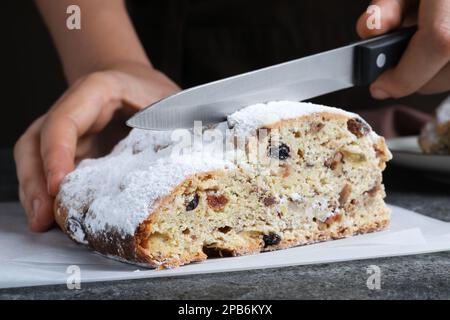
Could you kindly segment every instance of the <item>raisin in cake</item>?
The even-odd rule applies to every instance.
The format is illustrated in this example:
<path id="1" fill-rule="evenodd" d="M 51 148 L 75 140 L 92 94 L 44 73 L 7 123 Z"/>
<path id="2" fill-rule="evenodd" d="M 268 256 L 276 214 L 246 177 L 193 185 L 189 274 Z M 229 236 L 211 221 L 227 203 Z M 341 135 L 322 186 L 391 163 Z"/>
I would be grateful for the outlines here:
<path id="1" fill-rule="evenodd" d="M 424 153 L 431 154 L 450 154 L 450 97 L 440 105 L 436 111 L 436 115 L 433 120 L 427 123 L 422 130 L 420 135 L 419 142 L 420 146 Z"/>
<path id="2" fill-rule="evenodd" d="M 389 225 L 390 215 L 384 201 L 385 192 L 382 183 L 382 172 L 391 156 L 382 137 L 377 136 L 365 121 L 355 114 L 334 108 L 305 103 L 281 101 L 250 106 L 229 116 L 228 121 L 211 128 L 204 128 L 201 136 L 195 130 L 187 132 L 189 138 L 201 137 L 201 147 L 179 148 L 179 141 L 186 138 L 186 132 L 156 132 L 134 129 L 107 157 L 85 160 L 63 180 L 55 206 L 55 217 L 61 228 L 76 242 L 87 245 L 99 253 L 125 261 L 152 267 L 172 267 L 203 260 L 210 256 L 242 255 L 280 249 L 380 230 Z M 227 148 L 223 148 L 222 140 L 226 142 Z"/>

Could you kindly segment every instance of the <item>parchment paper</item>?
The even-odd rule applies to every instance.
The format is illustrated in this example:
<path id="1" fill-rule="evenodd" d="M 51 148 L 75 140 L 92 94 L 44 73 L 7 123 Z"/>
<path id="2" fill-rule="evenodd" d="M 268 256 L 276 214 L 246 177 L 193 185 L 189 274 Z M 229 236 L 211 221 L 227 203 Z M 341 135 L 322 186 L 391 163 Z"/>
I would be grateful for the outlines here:
<path id="1" fill-rule="evenodd" d="M 69 266 L 75 265 L 80 268 L 81 284 L 86 282 L 158 277 L 164 277 L 206 273 L 223 272 L 333 262 L 415 254 L 450 250 L 450 223 L 439 221 L 392 205 L 392 222 L 389 230 L 311 245 L 249 256 L 209 259 L 204 262 L 188 265 L 173 269 L 160 271 L 142 268 L 108 259 L 72 242 L 57 228 L 43 234 L 35 234 L 28 231 L 23 210 L 18 203 L 2 203 L 0 207 L 0 288 L 57 284 L 66 284 L 73 271 Z"/>

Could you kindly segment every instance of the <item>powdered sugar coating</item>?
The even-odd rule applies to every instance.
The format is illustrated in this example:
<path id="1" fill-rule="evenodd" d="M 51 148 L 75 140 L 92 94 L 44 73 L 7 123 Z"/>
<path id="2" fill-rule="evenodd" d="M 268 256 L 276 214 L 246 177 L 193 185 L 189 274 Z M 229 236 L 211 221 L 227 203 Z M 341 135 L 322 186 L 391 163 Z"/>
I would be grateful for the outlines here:
<path id="1" fill-rule="evenodd" d="M 130 134 L 115 147 L 111 154 L 99 159 L 90 159 L 82 161 L 75 171 L 69 174 L 62 184 L 59 196 L 61 202 L 67 210 L 68 214 L 67 220 L 83 221 L 84 231 L 89 234 L 106 233 L 112 230 L 117 232 L 124 238 L 135 233 L 136 229 L 157 206 L 158 200 L 171 193 L 174 188 L 188 177 L 196 173 L 222 169 L 227 170 L 234 168 L 235 164 L 227 160 L 205 141 L 203 150 L 194 149 L 177 157 L 173 152 L 177 142 L 171 139 L 172 132 L 148 131 L 134 128 Z M 259 128 L 283 120 L 320 112 L 336 113 L 352 118 L 360 116 L 340 109 L 311 104 L 286 101 L 279 101 L 250 106 L 229 116 L 228 124 L 234 127 L 235 133 L 246 135 Z M 72 236 L 79 242 L 85 242 L 83 230 L 77 230 Z M 216 127 L 224 133 L 227 127 L 225 122 Z M 371 133 L 371 138 L 377 138 L 376 134 Z"/>

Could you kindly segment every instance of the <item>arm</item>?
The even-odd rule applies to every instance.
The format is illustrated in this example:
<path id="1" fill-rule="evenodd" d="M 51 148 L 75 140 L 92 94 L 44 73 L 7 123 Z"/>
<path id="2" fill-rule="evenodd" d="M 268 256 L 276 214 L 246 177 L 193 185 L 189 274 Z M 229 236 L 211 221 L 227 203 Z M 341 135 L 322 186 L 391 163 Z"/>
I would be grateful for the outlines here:
<path id="1" fill-rule="evenodd" d="M 46 231 L 53 223 L 53 202 L 63 178 L 75 167 L 75 163 L 84 158 L 102 155 L 101 150 L 105 144 L 114 144 L 118 138 L 116 133 L 124 130 L 124 119 L 113 121 L 117 114 L 129 116 L 133 112 L 178 90 L 178 86 L 158 70 L 154 69 L 146 56 L 127 15 L 123 0 L 38 0 L 37 3 L 51 33 L 60 56 L 70 87 L 50 108 L 48 112 L 36 120 L 25 132 L 16 143 L 14 150 L 19 186 L 19 198 L 26 212 L 31 230 L 36 231 Z M 81 30 L 68 30 L 66 26 L 67 15 L 66 11 L 68 4 L 78 4 L 81 9 Z M 116 134 L 113 140 L 107 132 Z"/>
<path id="2" fill-rule="evenodd" d="M 44 0 L 36 0 L 37 5 L 49 29 L 62 62 L 67 80 L 71 83 L 82 76 L 96 71 L 103 70 L 122 61 L 129 61 L 148 66 L 152 66 L 144 51 L 128 16 L 123 0 Z M 66 20 L 68 16 L 65 9 L 72 4 L 77 4 L 81 10 L 81 30 L 69 30 L 66 26 Z"/>

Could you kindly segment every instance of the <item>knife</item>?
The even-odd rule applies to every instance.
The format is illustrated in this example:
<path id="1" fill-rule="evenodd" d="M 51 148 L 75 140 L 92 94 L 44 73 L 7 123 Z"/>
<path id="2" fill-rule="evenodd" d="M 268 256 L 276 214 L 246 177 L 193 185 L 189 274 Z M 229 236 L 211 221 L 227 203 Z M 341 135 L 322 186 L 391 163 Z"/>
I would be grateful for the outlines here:
<path id="1" fill-rule="evenodd" d="M 383 71 L 396 65 L 401 57 L 416 29 L 414 26 L 332 50 L 238 75 L 191 88 L 162 99 L 152 104 L 136 114 L 126 122 L 128 126 L 144 129 L 157 130 L 167 130 L 193 127 L 194 121 L 202 121 L 203 125 L 224 121 L 228 115 L 246 106 L 257 103 L 278 100 L 301 101 L 339 90 L 355 86 L 366 86 L 373 82 Z"/>

